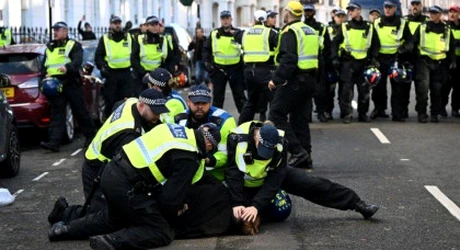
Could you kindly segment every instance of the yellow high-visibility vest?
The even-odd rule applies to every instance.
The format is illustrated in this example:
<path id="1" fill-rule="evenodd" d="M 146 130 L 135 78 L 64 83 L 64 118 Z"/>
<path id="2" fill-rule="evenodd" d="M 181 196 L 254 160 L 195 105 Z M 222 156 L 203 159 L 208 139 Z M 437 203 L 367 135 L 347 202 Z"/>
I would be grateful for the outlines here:
<path id="1" fill-rule="evenodd" d="M 58 68 L 65 66 L 65 64 L 72 62 L 69 56 L 70 52 L 75 44 L 75 40 L 68 40 L 64 46 L 54 48 L 52 52 L 48 47 L 46 50 L 46 57 L 45 66 L 47 69 L 47 74 L 51 75 L 52 76 L 62 75 L 66 74 L 62 72 Z"/>
<path id="2" fill-rule="evenodd" d="M 105 49 L 106 53 L 105 60 L 110 68 L 114 69 L 118 69 L 127 68 L 131 66 L 130 58 L 132 50 L 132 38 L 129 34 L 125 37 L 127 38 L 117 42 L 112 39 L 109 39 L 108 34 L 105 34 L 103 37 Z"/>

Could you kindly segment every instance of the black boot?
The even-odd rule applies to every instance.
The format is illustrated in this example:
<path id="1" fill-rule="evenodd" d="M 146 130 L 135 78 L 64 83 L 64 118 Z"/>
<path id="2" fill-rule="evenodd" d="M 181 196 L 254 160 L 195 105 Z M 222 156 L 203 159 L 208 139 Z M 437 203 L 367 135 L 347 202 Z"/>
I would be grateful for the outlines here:
<path id="1" fill-rule="evenodd" d="M 311 159 L 310 154 L 303 148 L 297 152 L 293 153 L 290 157 L 288 163 L 291 167 L 297 167 L 301 164 L 309 160 L 311 161 Z"/>
<path id="2" fill-rule="evenodd" d="M 365 114 L 359 114 L 358 119 L 359 122 L 369 123 L 371 121 L 369 117 Z"/>
<path id="3" fill-rule="evenodd" d="M 65 210 L 68 206 L 68 204 L 65 198 L 63 197 L 59 197 L 56 201 L 53 209 L 49 215 L 48 218 L 49 223 L 52 225 L 58 222 L 63 220 L 63 215 Z"/>
<path id="4" fill-rule="evenodd" d="M 448 115 L 445 107 L 441 108 L 441 109 L 439 113 L 439 115 L 443 117 L 447 117 L 447 115 Z"/>
<path id="5" fill-rule="evenodd" d="M 460 114 L 458 110 L 452 110 L 452 117 L 460 117 Z"/>
<path id="6" fill-rule="evenodd" d="M 439 120 L 438 115 L 431 115 L 430 122 L 435 123 L 439 123 Z"/>
<path id="7" fill-rule="evenodd" d="M 319 112 L 317 116 L 318 120 L 322 123 L 327 123 L 328 121 L 327 117 L 326 116 L 323 112 Z"/>
<path id="8" fill-rule="evenodd" d="M 100 235 L 98 236 L 90 237 L 89 242 L 90 240 L 90 245 L 91 249 L 104 250 L 114 250 L 116 249 L 114 245 L 113 240 L 110 236 L 106 235 Z"/>
<path id="9" fill-rule="evenodd" d="M 332 112 L 326 112 L 325 115 L 328 120 L 333 120 L 333 117 Z"/>
<path id="10" fill-rule="evenodd" d="M 379 208 L 379 206 L 375 205 L 370 205 L 365 203 L 365 202 L 361 200 L 357 202 L 354 209 L 355 211 L 361 213 L 364 218 L 364 219 L 368 219 L 372 217 L 377 211 Z"/>
<path id="11" fill-rule="evenodd" d="M 418 114 L 418 122 L 421 123 L 427 123 L 428 117 L 426 114 Z"/>
<path id="12" fill-rule="evenodd" d="M 347 115 L 345 115 L 343 119 L 343 123 L 346 124 L 350 124 L 352 122 L 353 118 L 351 114 Z"/>
<path id="13" fill-rule="evenodd" d="M 48 233 L 48 237 L 51 242 L 56 241 L 71 240 L 71 238 L 69 234 L 69 229 L 67 225 L 64 225 L 64 222 L 60 221 L 60 222 L 54 224 Z"/>

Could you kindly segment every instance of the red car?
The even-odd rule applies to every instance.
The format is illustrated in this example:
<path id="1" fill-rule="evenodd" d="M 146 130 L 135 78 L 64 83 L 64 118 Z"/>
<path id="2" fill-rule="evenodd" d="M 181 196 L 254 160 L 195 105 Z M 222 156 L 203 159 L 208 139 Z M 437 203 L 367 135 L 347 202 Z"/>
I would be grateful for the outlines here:
<path id="1" fill-rule="evenodd" d="M 44 44 L 19 44 L 0 48 L 0 73 L 4 73 L 9 75 L 11 79 L 11 86 L 2 86 L 0 89 L 6 96 L 10 104 L 14 111 L 18 128 L 47 128 L 50 122 L 48 102 L 46 98 L 39 90 L 39 80 L 40 70 L 46 47 Z M 96 121 L 100 121 L 102 117 L 103 111 L 102 82 L 97 77 L 89 75 L 82 75 L 85 97 L 88 109 L 92 118 Z M 70 105 L 68 105 L 66 119 L 66 132 L 63 140 L 69 141 L 73 138 L 75 124 Z M 86 51 L 83 53 L 90 53 Z"/>

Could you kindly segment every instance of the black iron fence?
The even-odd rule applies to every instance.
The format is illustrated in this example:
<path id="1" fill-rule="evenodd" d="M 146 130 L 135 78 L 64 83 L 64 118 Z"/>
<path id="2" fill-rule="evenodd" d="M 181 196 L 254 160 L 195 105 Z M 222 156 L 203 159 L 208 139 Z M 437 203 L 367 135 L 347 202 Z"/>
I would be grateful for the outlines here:
<path id="1" fill-rule="evenodd" d="M 49 31 L 47 28 L 37 27 L 31 27 L 22 26 L 18 27 L 11 27 L 12 35 L 16 43 L 47 43 L 49 39 Z M 93 31 L 98 39 L 104 34 L 108 32 L 108 27 L 93 27 Z M 81 40 L 81 37 L 78 32 L 77 28 L 73 27 L 69 27 L 69 37 L 76 40 Z"/>

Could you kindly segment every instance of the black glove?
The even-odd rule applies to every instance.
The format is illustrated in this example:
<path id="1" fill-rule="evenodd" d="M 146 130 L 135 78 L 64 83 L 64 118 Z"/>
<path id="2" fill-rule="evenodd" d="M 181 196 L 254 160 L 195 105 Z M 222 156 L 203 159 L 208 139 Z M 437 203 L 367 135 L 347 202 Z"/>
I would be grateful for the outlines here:
<path id="1" fill-rule="evenodd" d="M 107 78 L 109 75 L 109 71 L 108 73 L 107 67 L 103 66 L 105 67 L 102 67 L 100 71 L 101 75 L 103 78 Z"/>
<path id="2" fill-rule="evenodd" d="M 376 58 L 372 58 L 374 59 L 371 59 L 370 64 L 377 68 L 380 68 L 380 64 L 378 60 Z"/>
<path id="3" fill-rule="evenodd" d="M 456 61 L 455 61 L 451 62 L 451 64 L 449 65 L 449 69 L 452 70 L 457 68 L 457 66 Z"/>
<path id="4" fill-rule="evenodd" d="M 340 63 L 339 59 L 336 58 L 332 60 L 332 66 L 336 69 L 338 69 L 340 67 Z"/>

